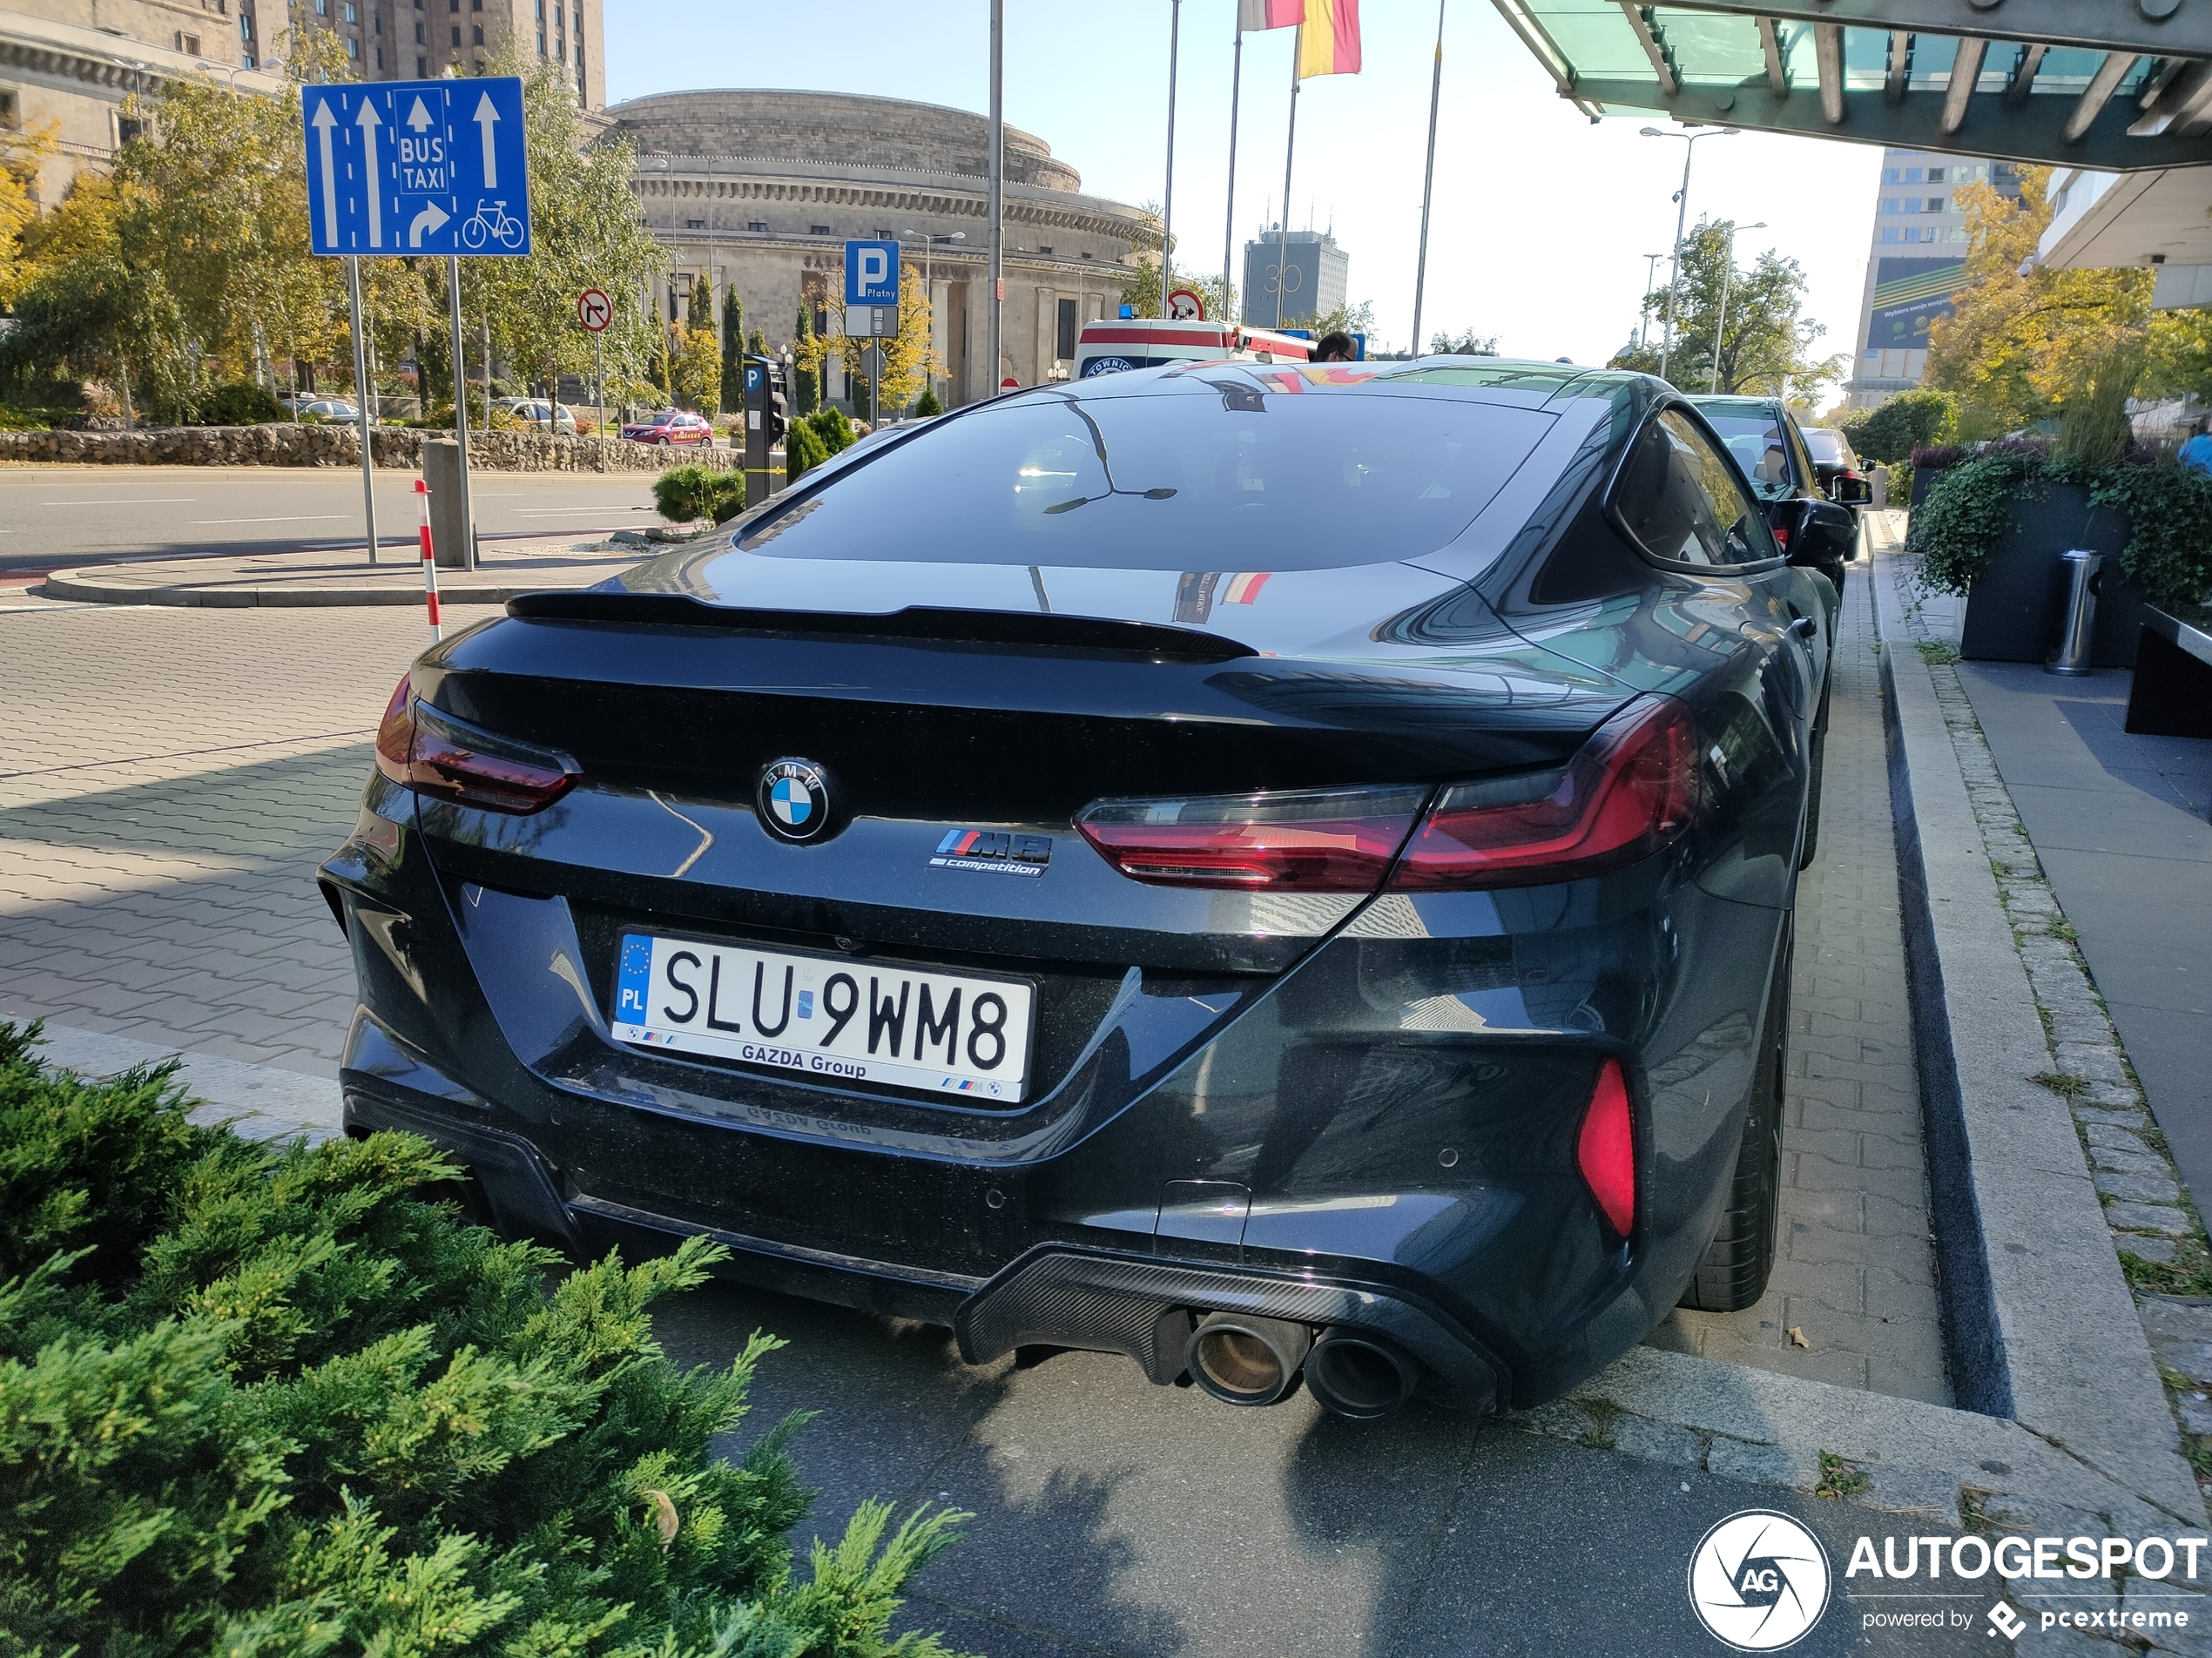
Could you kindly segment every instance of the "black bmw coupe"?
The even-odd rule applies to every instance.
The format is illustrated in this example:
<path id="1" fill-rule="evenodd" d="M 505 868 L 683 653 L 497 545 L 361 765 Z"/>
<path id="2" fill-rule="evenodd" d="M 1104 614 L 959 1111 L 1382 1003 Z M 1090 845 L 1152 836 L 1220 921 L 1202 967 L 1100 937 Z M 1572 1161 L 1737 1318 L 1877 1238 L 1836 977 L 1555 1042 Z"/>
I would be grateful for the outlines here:
<path id="1" fill-rule="evenodd" d="M 1824 721 L 1835 590 L 1784 557 L 1739 469 L 1699 413 L 1656 380 L 1552 364 L 1438 359 L 1291 368 L 1232 361 L 1141 371 L 995 398 L 840 458 L 716 536 L 589 591 L 531 596 L 422 655 L 390 701 L 356 829 L 320 873 L 355 954 L 361 994 L 342 1070 L 348 1130 L 408 1128 L 452 1149 L 490 1222 L 582 1250 L 714 1237 L 750 1283 L 949 1325 L 971 1362 L 1031 1345 L 1110 1351 L 1235 1404 L 1269 1404 L 1299 1382 L 1342 1415 L 1379 1417 L 1426 1387 L 1475 1409 L 1546 1400 L 1639 1340 L 1675 1305 L 1738 1309 L 1761 1295 L 1773 1254 L 1793 905 Z"/>

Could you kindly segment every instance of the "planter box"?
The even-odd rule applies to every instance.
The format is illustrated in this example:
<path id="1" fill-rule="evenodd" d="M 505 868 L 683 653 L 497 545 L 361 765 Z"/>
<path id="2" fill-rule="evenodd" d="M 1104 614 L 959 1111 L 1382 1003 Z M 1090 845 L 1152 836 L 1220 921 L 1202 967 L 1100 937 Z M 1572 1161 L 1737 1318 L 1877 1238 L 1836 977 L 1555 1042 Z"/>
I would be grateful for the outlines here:
<path id="1" fill-rule="evenodd" d="M 1910 509 L 1916 509 L 1920 506 L 1927 492 L 1946 476 L 1949 468 L 1932 467 L 1914 467 L 1908 504 Z"/>
<path id="2" fill-rule="evenodd" d="M 2083 549 L 2104 553 L 2094 637 L 2094 665 L 2101 668 L 2133 668 L 2147 608 L 2142 596 L 2121 574 L 2118 556 L 2130 537 L 2125 514 L 2090 506 L 2085 486 L 2047 483 L 2039 494 L 2018 498 L 2007 530 L 1984 572 L 1969 588 L 1959 650 L 1966 659 L 2043 663 L 2054 650 L 2064 618 L 2069 575 L 2061 556 L 2068 549 Z"/>

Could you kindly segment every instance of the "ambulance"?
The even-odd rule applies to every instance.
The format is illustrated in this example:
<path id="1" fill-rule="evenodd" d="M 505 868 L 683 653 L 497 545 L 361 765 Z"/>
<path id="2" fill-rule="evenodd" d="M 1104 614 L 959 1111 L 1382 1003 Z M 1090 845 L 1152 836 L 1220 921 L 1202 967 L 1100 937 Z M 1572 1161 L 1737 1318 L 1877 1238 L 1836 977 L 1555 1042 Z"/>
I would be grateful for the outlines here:
<path id="1" fill-rule="evenodd" d="M 1225 361 L 1265 364 L 1285 363 L 1303 364 L 1312 361 L 1312 341 L 1287 334 L 1207 320 L 1104 319 L 1088 322 L 1082 330 L 1072 377 L 1082 379 L 1127 370 L 1191 361 Z"/>

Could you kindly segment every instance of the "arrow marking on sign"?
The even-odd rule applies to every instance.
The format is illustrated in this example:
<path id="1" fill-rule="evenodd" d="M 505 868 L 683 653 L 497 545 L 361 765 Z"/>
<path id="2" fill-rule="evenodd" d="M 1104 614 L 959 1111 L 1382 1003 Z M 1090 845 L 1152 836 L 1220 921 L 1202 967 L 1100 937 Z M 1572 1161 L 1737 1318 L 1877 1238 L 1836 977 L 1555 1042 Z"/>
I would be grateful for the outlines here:
<path id="1" fill-rule="evenodd" d="M 332 132 L 338 122 L 332 111 L 332 101 L 327 98 L 320 102 L 311 123 L 319 131 L 326 243 L 335 249 L 338 245 L 337 213 L 338 210 Z"/>
<path id="2" fill-rule="evenodd" d="M 494 128 L 500 117 L 488 92 L 481 95 L 479 104 L 472 118 L 479 125 L 482 137 L 483 165 L 483 182 L 486 188 L 496 187 L 498 183 Z"/>
<path id="3" fill-rule="evenodd" d="M 448 221 L 450 215 L 442 211 L 435 201 L 426 205 L 412 221 L 409 230 L 409 246 L 415 248 L 422 247 L 425 233 L 433 234 Z"/>
<path id="4" fill-rule="evenodd" d="M 381 182 L 377 153 L 377 133 L 381 123 L 370 101 L 365 98 L 357 118 L 365 151 L 365 172 L 370 246 L 381 247 Z"/>
<path id="5" fill-rule="evenodd" d="M 419 133 L 434 124 L 434 119 L 428 111 L 421 97 L 418 95 L 415 98 L 411 111 L 405 124 Z"/>

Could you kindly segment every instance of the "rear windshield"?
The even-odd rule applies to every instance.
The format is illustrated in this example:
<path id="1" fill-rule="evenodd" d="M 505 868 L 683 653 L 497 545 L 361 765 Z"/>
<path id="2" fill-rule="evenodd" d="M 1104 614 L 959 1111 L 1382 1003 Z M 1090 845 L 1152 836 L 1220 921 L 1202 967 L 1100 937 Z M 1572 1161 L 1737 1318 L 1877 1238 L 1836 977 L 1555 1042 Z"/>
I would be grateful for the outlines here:
<path id="1" fill-rule="evenodd" d="M 1807 447 L 1816 461 L 1827 465 L 1849 465 L 1853 458 L 1849 444 L 1842 435 L 1831 429 L 1812 428 L 1804 429 L 1803 434 Z"/>
<path id="2" fill-rule="evenodd" d="M 1725 443 L 1758 495 L 1766 500 L 1782 499 L 1792 492 L 1784 435 L 1777 419 L 1764 412 L 1725 410 L 1703 406 L 1700 410 Z"/>
<path id="3" fill-rule="evenodd" d="M 949 419 L 835 478 L 796 511 L 769 515 L 738 545 L 773 557 L 1184 570 L 1231 568 L 1239 560 L 1281 571 L 1417 557 L 1452 542 L 1510 477 L 1550 425 L 1552 415 L 1467 401 L 1351 391 L 1269 393 L 1227 374 L 1172 394 L 1131 396 L 1035 394 Z"/>

